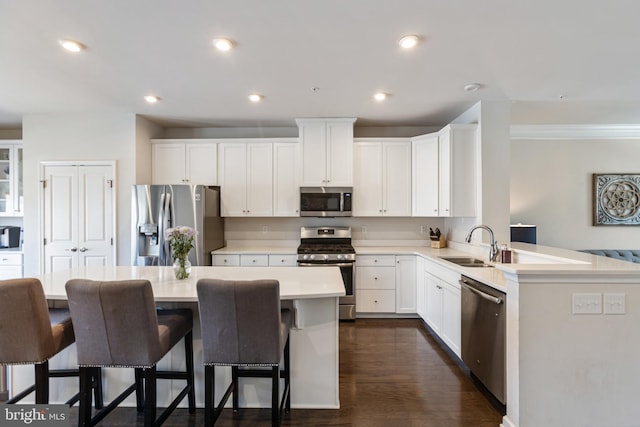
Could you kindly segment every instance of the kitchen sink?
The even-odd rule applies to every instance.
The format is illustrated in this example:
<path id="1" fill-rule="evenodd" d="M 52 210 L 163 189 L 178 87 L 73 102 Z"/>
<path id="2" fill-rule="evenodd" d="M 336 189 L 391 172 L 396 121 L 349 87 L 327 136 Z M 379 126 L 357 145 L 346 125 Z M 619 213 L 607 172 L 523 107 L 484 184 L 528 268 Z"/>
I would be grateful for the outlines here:
<path id="1" fill-rule="evenodd" d="M 493 266 L 484 262 L 483 260 L 471 257 L 438 257 L 444 260 L 450 262 L 463 267 L 493 267 Z"/>

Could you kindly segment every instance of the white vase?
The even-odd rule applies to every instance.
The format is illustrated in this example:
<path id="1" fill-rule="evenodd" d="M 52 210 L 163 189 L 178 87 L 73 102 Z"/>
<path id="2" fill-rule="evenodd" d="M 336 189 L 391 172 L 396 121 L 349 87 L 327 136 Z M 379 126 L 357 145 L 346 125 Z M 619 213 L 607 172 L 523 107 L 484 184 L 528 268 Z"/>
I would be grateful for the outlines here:
<path id="1" fill-rule="evenodd" d="M 186 257 L 178 257 L 174 260 L 173 267 L 174 272 L 176 279 L 180 280 L 188 278 L 190 274 L 191 268 L 191 264 L 188 258 Z"/>

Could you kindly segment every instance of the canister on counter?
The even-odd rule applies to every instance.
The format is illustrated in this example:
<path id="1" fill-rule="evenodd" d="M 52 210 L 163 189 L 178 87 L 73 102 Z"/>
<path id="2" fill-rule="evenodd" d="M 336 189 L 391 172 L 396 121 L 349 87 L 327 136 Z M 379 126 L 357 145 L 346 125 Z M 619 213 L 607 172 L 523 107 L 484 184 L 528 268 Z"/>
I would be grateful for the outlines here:
<path id="1" fill-rule="evenodd" d="M 501 247 L 500 253 L 501 257 L 501 263 L 507 264 L 512 262 L 512 251 L 508 248 L 506 244 Z"/>

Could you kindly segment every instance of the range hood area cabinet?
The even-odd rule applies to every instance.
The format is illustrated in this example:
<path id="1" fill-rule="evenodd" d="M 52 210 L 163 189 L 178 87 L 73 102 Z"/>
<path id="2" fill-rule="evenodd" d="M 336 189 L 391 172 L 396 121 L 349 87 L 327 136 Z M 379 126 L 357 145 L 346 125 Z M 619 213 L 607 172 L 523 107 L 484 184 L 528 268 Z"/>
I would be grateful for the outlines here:
<path id="1" fill-rule="evenodd" d="M 411 216 L 411 201 L 412 197 L 411 186 L 412 177 L 411 170 L 411 156 L 412 148 L 410 139 L 401 139 L 383 138 L 379 139 L 359 138 L 354 142 L 354 171 L 353 216 L 367 217 L 374 216 Z"/>
<path id="2" fill-rule="evenodd" d="M 191 140 L 170 139 L 156 140 L 151 139 L 152 159 L 152 183 L 168 185 L 175 184 L 208 185 L 218 185 L 217 178 L 217 143 L 207 139 Z"/>
<path id="3" fill-rule="evenodd" d="M 476 199 L 476 169 L 477 125 L 466 125 L 450 124 L 438 132 L 419 136 L 412 138 L 412 215 L 422 217 L 434 216 L 445 217 L 475 217 Z"/>
<path id="4" fill-rule="evenodd" d="M 322 119 L 295 119 L 299 129 L 299 137 L 301 144 L 301 186 L 342 187 L 353 187 L 353 129 L 356 118 L 324 118 Z"/>

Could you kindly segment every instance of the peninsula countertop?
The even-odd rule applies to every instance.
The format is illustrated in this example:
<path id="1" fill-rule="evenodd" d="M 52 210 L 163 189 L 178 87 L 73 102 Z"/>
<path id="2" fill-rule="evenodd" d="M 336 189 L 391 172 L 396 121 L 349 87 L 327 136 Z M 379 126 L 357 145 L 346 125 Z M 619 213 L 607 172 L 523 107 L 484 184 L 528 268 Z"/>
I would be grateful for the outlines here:
<path id="1" fill-rule="evenodd" d="M 68 280 L 77 278 L 104 281 L 117 280 L 146 279 L 152 283 L 155 301 L 180 302 L 197 302 L 196 282 L 203 278 L 212 278 L 228 280 L 246 280 L 275 279 L 280 282 L 281 299 L 304 299 L 323 298 L 345 296 L 345 291 L 339 268 L 315 267 L 306 268 L 288 267 L 225 267 L 221 268 L 208 266 L 192 267 L 190 277 L 183 280 L 176 280 L 171 266 L 126 266 L 104 267 L 96 266 L 92 267 L 81 267 L 37 276 L 43 285 L 46 297 L 50 299 L 67 299 L 65 285 Z"/>

